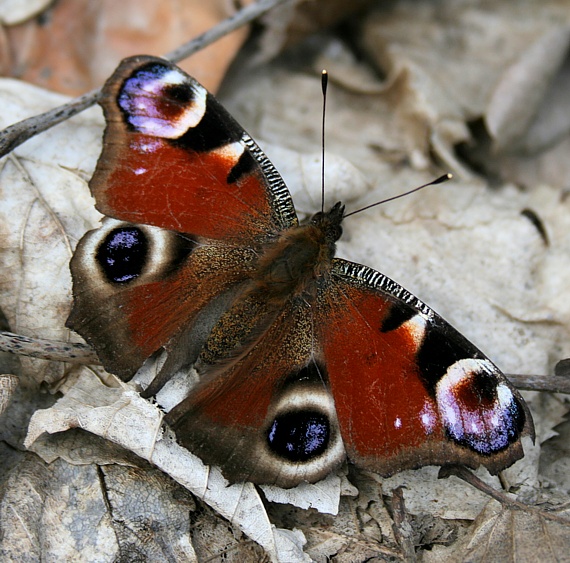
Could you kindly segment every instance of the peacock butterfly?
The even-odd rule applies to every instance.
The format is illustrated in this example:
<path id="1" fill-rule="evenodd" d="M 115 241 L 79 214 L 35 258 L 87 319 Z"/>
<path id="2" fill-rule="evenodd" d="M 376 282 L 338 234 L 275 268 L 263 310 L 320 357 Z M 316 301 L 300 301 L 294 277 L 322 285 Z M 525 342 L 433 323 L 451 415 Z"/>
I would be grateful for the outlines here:
<path id="1" fill-rule="evenodd" d="M 463 464 L 473 468 L 483 465 L 494 474 L 523 456 L 521 436 L 534 434 L 532 419 L 523 399 L 491 361 L 426 305 L 389 278 L 365 266 L 334 257 L 345 211 L 340 203 L 300 225 L 287 187 L 268 158 L 211 94 L 175 65 L 155 57 L 139 56 L 124 60 L 104 87 L 101 100 L 107 122 L 102 153 L 90 185 L 98 209 L 106 216 L 101 227 L 86 234 L 80 241 L 71 262 L 74 302 L 67 324 L 94 347 L 107 370 L 127 380 L 155 353 L 167 351 L 167 360 L 144 394 L 149 397 L 159 391 L 173 374 L 194 364 L 201 379 L 195 388 L 165 416 L 181 443 L 209 464 L 218 465 L 231 482 L 243 480 L 289 487 L 322 479 L 347 457 L 353 464 L 385 475 L 426 465 Z"/>

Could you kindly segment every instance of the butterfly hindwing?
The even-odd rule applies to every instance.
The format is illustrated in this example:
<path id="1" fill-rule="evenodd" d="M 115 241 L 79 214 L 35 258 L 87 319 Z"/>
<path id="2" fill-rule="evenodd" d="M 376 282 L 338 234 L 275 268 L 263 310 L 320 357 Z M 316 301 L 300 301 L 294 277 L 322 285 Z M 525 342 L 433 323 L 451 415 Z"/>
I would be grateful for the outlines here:
<path id="1" fill-rule="evenodd" d="M 252 249 L 231 246 L 145 225 L 136 225 L 107 218 L 101 227 L 86 234 L 81 240 L 71 261 L 74 301 L 67 325 L 77 331 L 96 349 L 103 364 L 112 373 L 128 379 L 139 369 L 145 360 L 161 347 L 165 347 L 179 355 L 178 366 L 191 363 L 196 359 L 205 338 L 199 333 L 207 333 L 227 303 L 250 274 L 255 256 Z"/>
<path id="2" fill-rule="evenodd" d="M 532 419 L 524 401 L 495 365 L 451 326 L 419 300 L 384 275 L 364 266 L 335 259 L 331 284 L 323 294 L 318 315 L 328 322 L 317 321 L 325 361 L 340 428 L 350 459 L 356 464 L 387 476 L 402 469 L 429 465 L 463 464 L 474 468 L 484 464 L 493 474 L 523 456 L 520 438 L 523 434 L 533 435 Z"/>
<path id="3" fill-rule="evenodd" d="M 206 354 L 214 364 L 197 363 L 202 380 L 197 388 L 166 416 L 166 421 L 173 426 L 181 443 L 207 463 L 221 467 L 225 476 L 232 482 L 243 480 L 292 487 L 303 481 L 314 482 L 323 478 L 344 460 L 345 454 L 336 419 L 333 402 L 314 346 L 310 305 L 303 299 L 291 301 L 275 315 L 270 314 L 271 323 L 265 327 L 266 311 L 251 318 L 247 310 L 238 303 L 221 319 L 221 327 L 209 340 L 226 341 L 225 332 L 232 338 L 235 330 L 224 330 L 225 319 L 232 319 L 230 323 L 245 324 L 252 328 L 253 338 L 237 344 L 235 354 L 217 361 Z M 260 294 L 258 314 L 268 305 Z"/>

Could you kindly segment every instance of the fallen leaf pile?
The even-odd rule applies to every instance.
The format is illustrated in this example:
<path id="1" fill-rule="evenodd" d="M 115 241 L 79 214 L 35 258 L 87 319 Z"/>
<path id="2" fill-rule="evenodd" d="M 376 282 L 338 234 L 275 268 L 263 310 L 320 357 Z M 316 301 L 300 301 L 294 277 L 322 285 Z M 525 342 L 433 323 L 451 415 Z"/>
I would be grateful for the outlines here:
<path id="1" fill-rule="evenodd" d="M 565 2 L 399 1 L 387 3 L 356 3 L 357 15 L 331 2 L 331 14 L 315 19 L 306 2 L 294 2 L 264 16 L 263 26 L 238 54 L 250 31 L 244 28 L 184 63 L 187 70 L 215 89 L 222 82 L 219 99 L 259 143 L 287 181 L 300 215 L 305 217 L 319 208 L 321 120 L 320 70 L 326 67 L 331 77 L 326 119 L 326 187 L 329 204 L 341 199 L 350 211 L 402 192 L 451 170 L 455 180 L 346 219 L 338 255 L 382 271 L 425 301 L 494 360 L 505 373 L 549 374 L 558 360 L 570 356 L 570 158 L 569 78 L 570 13 Z M 506 484 L 508 496 L 530 504 L 528 510 L 504 506 L 455 478 L 438 480 L 436 467 L 404 472 L 385 480 L 350 467 L 317 484 L 290 491 L 240 484 L 228 487 L 221 474 L 177 445 L 158 405 L 140 397 L 135 383 L 124 384 L 98 367 L 79 367 L 43 360 L 2 356 L 0 387 L 0 560 L 37 560 L 112 561 L 122 557 L 141 560 L 322 561 L 409 560 L 419 556 L 425 561 L 567 560 L 570 547 L 568 398 L 550 393 L 526 394 L 537 428 L 537 444 L 525 443 L 526 457 L 504 473 L 503 482 L 480 471 L 478 475 L 497 490 Z M 95 107 L 35 137 L 0 160 L 0 305 L 5 330 L 34 337 L 79 341 L 64 325 L 71 303 L 69 261 L 78 239 L 99 222 L 87 185 L 100 151 L 103 118 Z M 122 56 L 135 53 L 165 53 L 229 15 L 227 2 L 152 3 L 114 2 L 33 2 L 25 13 L 17 1 L 0 1 L 0 22 L 3 29 L 0 90 L 0 128 L 65 103 L 62 92 L 76 94 L 100 86 Z M 175 380 L 156 400 L 164 407 L 179 390 Z M 326 2 L 314 3 L 324 13 Z"/>

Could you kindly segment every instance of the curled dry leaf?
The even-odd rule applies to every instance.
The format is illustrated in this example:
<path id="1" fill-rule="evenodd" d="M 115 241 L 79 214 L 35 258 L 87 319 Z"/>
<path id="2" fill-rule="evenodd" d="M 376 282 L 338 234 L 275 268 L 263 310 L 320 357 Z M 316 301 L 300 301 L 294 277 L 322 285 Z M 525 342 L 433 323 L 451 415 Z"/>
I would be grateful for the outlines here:
<path id="1" fill-rule="evenodd" d="M 453 148 L 456 144 L 470 141 L 471 132 L 467 125 L 485 118 L 497 142 L 495 149 L 509 148 L 509 139 L 527 132 L 531 119 L 538 107 L 547 103 L 545 93 L 555 71 L 559 68 L 565 52 L 564 48 L 570 15 L 565 4 L 558 2 L 525 3 L 513 10 L 510 1 L 495 2 L 491 8 L 481 3 L 459 3 L 449 0 L 439 4 L 407 2 L 399 2 L 396 9 L 379 9 L 376 16 L 363 20 L 362 45 L 366 52 L 386 74 L 387 96 L 397 97 L 399 101 L 394 118 L 406 129 L 408 146 L 425 154 L 432 148 L 451 169 L 469 177 L 469 171 L 456 157 Z M 554 30 L 552 21 L 561 25 Z"/>
<path id="2" fill-rule="evenodd" d="M 544 97 L 555 75 L 559 72 L 570 45 L 570 28 L 563 26 L 547 30 L 531 44 L 513 64 L 506 70 L 491 94 L 485 117 L 486 127 L 494 142 L 494 148 L 499 151 L 516 152 L 544 101 Z"/>
<path id="3" fill-rule="evenodd" d="M 45 432 L 51 433 L 62 432 L 71 428 L 80 428 L 109 440 L 147 460 L 173 478 L 208 504 L 265 549 L 277 561 L 305 561 L 302 549 L 303 539 L 273 527 L 268 519 L 262 502 L 253 484 L 237 484 L 230 487 L 217 468 L 208 468 L 197 458 L 176 444 L 170 434 L 163 434 L 162 421 L 163 413 L 129 386 L 118 381 L 118 387 L 111 388 L 101 382 L 90 370 L 83 368 L 83 374 L 61 399 L 50 409 L 37 411 L 31 420 L 25 446 L 32 449 L 34 441 Z"/>

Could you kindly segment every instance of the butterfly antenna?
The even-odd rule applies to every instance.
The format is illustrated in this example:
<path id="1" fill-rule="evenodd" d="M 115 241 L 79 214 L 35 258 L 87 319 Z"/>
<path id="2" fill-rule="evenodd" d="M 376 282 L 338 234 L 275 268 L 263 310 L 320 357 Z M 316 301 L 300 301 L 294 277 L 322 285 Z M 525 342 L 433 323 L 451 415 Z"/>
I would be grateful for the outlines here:
<path id="1" fill-rule="evenodd" d="M 326 70 L 322 70 L 321 81 L 323 100 L 322 126 L 321 137 L 321 149 L 322 153 L 321 158 L 321 212 L 324 212 L 325 194 L 325 126 L 326 104 L 328 81 L 328 74 Z"/>
<path id="2" fill-rule="evenodd" d="M 453 178 L 452 174 L 446 173 L 436 179 L 425 184 L 408 191 L 400 194 L 380 201 L 369 205 L 344 215 L 344 218 L 348 217 L 369 209 L 386 203 L 409 195 L 430 186 L 443 183 Z"/>

